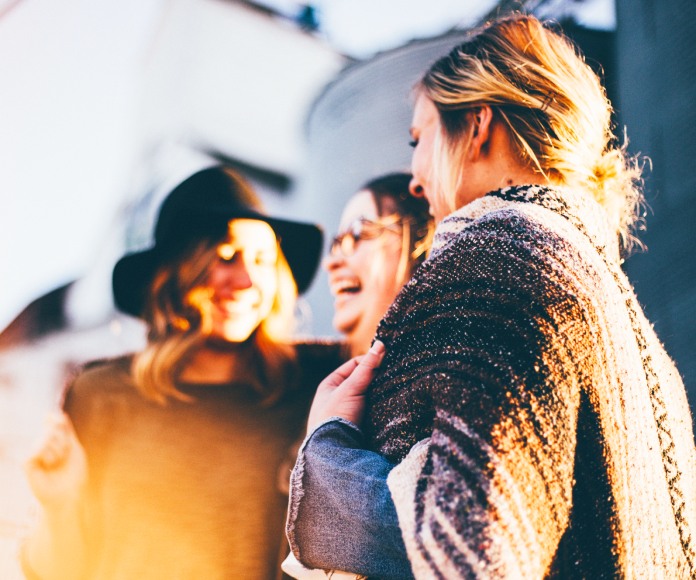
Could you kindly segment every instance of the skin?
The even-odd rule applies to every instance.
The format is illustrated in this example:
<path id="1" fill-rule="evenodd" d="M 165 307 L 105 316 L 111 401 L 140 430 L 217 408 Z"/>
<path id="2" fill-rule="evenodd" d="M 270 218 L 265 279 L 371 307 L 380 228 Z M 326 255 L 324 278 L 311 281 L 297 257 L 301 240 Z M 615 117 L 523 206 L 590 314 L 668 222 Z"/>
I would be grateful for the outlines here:
<path id="1" fill-rule="evenodd" d="M 72 424 L 65 414 L 60 413 L 48 416 L 46 428 L 47 434 L 40 447 L 27 463 L 27 471 L 32 475 L 30 482 L 36 495 L 42 499 L 43 505 L 58 509 L 63 505 L 77 500 L 81 489 L 86 482 L 87 467 L 85 453 L 78 441 L 73 429 Z M 63 469 L 69 472 L 64 481 L 54 481 L 50 474 Z"/>
<path id="2" fill-rule="evenodd" d="M 218 246 L 218 260 L 213 266 L 203 287 L 193 289 L 189 295 L 196 293 L 202 297 L 193 301 L 201 311 L 204 321 L 211 326 L 210 335 L 205 345 L 192 353 L 180 376 L 182 381 L 192 383 L 220 384 L 227 383 L 235 376 L 243 376 L 249 369 L 240 364 L 236 357 L 230 355 L 241 344 L 247 340 L 271 311 L 278 288 L 277 267 L 278 252 L 277 239 L 273 230 L 267 223 L 257 220 L 240 219 L 230 222 L 228 239 Z"/>
<path id="3" fill-rule="evenodd" d="M 440 130 L 439 116 L 437 110 L 432 102 L 421 94 L 416 101 L 410 130 L 411 140 L 411 145 L 413 149 L 411 167 L 412 179 L 409 187 L 411 194 L 417 197 L 424 197 L 428 202 L 431 214 L 437 223 L 452 211 L 441 196 L 434 178 L 432 170 L 432 156 L 436 137 Z"/>
<path id="4" fill-rule="evenodd" d="M 316 427 L 331 417 L 342 417 L 351 421 L 356 424 L 360 423 L 364 410 L 364 397 L 367 389 L 382 361 L 385 353 L 385 347 L 380 341 L 376 341 L 366 354 L 350 359 L 320 383 L 314 398 L 308 419 L 307 428 L 307 434 L 311 433 Z"/>
<path id="5" fill-rule="evenodd" d="M 211 338 L 225 341 L 238 343 L 247 340 L 260 324 L 270 313 L 278 287 L 276 265 L 278 257 L 277 239 L 273 230 L 267 223 L 257 220 L 239 219 L 230 222 L 228 240 L 218 247 L 218 260 L 214 265 L 206 281 L 206 285 L 211 291 L 209 303 L 212 320 Z"/>
<path id="6" fill-rule="evenodd" d="M 345 336 L 352 356 L 367 352 L 373 340 L 377 326 L 403 285 L 398 275 L 398 267 L 402 249 L 400 230 L 387 230 L 375 239 L 360 240 L 351 256 L 344 256 L 339 250 L 330 254 L 323 264 L 329 276 L 330 289 L 335 298 L 333 326 Z M 379 219 L 378 210 L 371 192 L 364 190 L 356 193 L 345 206 L 341 219 L 339 231 L 344 232 L 352 222 L 362 217 L 374 221 Z"/>
<path id="7" fill-rule="evenodd" d="M 84 559 L 84 545 L 81 540 L 79 496 L 87 480 L 87 462 L 84 450 L 79 442 L 68 417 L 62 413 L 49 416 L 46 434 L 41 444 L 25 465 L 25 472 L 32 491 L 43 506 L 35 533 L 25 543 L 25 555 L 38 575 L 49 580 L 64 578 L 80 578 L 83 572 L 80 564 Z M 60 562 L 60 572 L 56 572 L 55 562 Z"/>
<path id="8" fill-rule="evenodd" d="M 456 163 L 463 177 L 457 185 L 453 209 L 445 199 L 441 190 L 433 178 L 433 165 L 435 137 L 441 130 L 438 110 L 429 98 L 421 93 L 416 102 L 410 131 L 414 148 L 411 168 L 413 176 L 410 186 L 411 195 L 426 198 L 430 206 L 430 211 L 437 223 L 454 209 L 460 208 L 492 191 L 508 186 L 528 184 L 549 184 L 548 179 L 521 161 L 515 150 L 507 128 L 495 116 L 490 106 L 484 105 L 472 108 L 467 114 L 468 129 L 462 139 L 469 142 L 469 146 Z"/>

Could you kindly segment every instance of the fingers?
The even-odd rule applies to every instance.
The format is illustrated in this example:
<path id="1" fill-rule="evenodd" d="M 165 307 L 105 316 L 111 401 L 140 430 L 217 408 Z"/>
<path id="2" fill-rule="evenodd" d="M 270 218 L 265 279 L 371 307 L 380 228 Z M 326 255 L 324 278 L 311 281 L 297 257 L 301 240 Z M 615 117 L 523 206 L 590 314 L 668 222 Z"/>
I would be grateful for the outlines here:
<path id="1" fill-rule="evenodd" d="M 307 432 L 310 433 L 320 424 L 331 417 L 341 417 L 359 425 L 364 409 L 365 402 L 364 393 L 372 380 L 375 371 L 381 364 L 385 351 L 383 343 L 376 341 L 368 353 L 360 357 L 356 357 L 345 363 L 320 383 L 310 410 L 307 425 Z"/>
<path id="2" fill-rule="evenodd" d="M 368 352 L 359 363 L 363 366 L 373 369 L 377 368 L 381 365 L 385 352 L 385 345 L 380 341 L 376 339 Z"/>
<path id="3" fill-rule="evenodd" d="M 384 344 L 380 341 L 375 341 L 368 353 L 361 358 L 356 364 L 351 374 L 342 383 L 342 388 L 349 389 L 352 394 L 359 394 L 364 393 L 372 380 L 375 371 L 380 365 L 383 359 L 385 352 Z"/>
<path id="4" fill-rule="evenodd" d="M 29 460 L 29 464 L 45 470 L 55 469 L 63 464 L 70 452 L 72 442 L 75 435 L 71 423 L 67 417 L 63 413 L 49 416 L 46 421 L 47 427 L 47 432 L 44 439 L 40 444 L 38 449 Z"/>
<path id="5" fill-rule="evenodd" d="M 374 369 L 378 368 L 383 358 L 385 351 L 384 344 L 380 341 L 375 341 L 367 354 L 354 357 L 341 365 L 327 377 L 322 382 L 320 386 L 324 388 L 336 388 L 340 386 L 357 371 L 358 373 L 354 380 L 356 383 L 360 384 L 366 379 L 367 373 L 371 373 L 367 384 L 371 380 Z"/>
<path id="6" fill-rule="evenodd" d="M 363 357 L 359 356 L 351 359 L 344 363 L 322 381 L 321 386 L 334 388 L 340 386 L 351 374 L 357 366 Z"/>

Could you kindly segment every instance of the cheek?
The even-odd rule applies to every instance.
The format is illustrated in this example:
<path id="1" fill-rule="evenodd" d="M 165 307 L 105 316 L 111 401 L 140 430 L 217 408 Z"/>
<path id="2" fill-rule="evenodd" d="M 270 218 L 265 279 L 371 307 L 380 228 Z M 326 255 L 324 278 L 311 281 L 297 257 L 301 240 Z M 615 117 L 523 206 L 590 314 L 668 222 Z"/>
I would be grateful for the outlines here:
<path id="1" fill-rule="evenodd" d="M 275 299 L 275 297 L 278 291 L 278 280 L 275 271 L 270 272 L 265 272 L 258 275 L 256 284 L 260 291 L 262 296 L 261 301 L 269 310 Z"/>
<path id="2" fill-rule="evenodd" d="M 399 247 L 386 247 L 382 246 L 374 250 L 371 255 L 371 261 L 369 269 L 369 287 L 380 295 L 372 297 L 376 300 L 382 301 L 386 298 L 388 299 L 394 295 L 398 286 L 398 271 L 401 252 Z"/>
<path id="3" fill-rule="evenodd" d="M 414 151 L 413 158 L 413 163 L 414 167 L 422 177 L 426 177 L 429 174 L 431 162 L 432 148 L 432 141 L 429 137 L 424 136 Z"/>
<path id="4" fill-rule="evenodd" d="M 205 278 L 204 285 L 212 289 L 220 288 L 223 284 L 224 275 L 223 275 L 218 268 L 214 268 Z"/>
<path id="5" fill-rule="evenodd" d="M 412 156 L 411 167 L 412 173 L 418 178 L 422 180 L 423 176 L 423 156 L 421 152 L 420 144 L 413 152 Z"/>

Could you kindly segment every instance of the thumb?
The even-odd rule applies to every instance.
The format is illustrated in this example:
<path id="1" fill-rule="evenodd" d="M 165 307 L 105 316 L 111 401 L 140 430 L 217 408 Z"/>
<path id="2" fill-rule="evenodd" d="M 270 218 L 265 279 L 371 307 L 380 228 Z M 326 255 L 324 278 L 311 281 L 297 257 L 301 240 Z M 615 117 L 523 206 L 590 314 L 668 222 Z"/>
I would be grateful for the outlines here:
<path id="1" fill-rule="evenodd" d="M 386 351 L 384 344 L 380 340 L 375 340 L 373 344 L 369 350 L 359 363 L 358 368 L 363 367 L 369 368 L 373 370 L 380 366 Z"/>
<path id="2" fill-rule="evenodd" d="M 362 394 L 368 387 L 374 375 L 376 369 L 380 366 L 386 351 L 384 345 L 381 341 L 377 340 L 373 344 L 369 351 L 364 355 L 348 378 L 343 382 L 342 387 L 349 389 L 355 394 Z"/>

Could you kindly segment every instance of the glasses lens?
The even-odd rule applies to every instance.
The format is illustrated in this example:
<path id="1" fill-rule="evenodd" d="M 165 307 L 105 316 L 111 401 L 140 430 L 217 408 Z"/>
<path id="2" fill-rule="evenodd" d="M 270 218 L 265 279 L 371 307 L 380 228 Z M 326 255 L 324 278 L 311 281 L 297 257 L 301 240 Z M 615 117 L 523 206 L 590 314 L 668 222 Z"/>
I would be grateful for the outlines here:
<path id="1" fill-rule="evenodd" d="M 337 235 L 333 238 L 330 252 L 335 255 L 339 250 L 345 256 L 351 256 L 355 251 L 358 244 L 361 240 L 366 240 L 375 239 L 381 236 L 387 230 L 394 231 L 398 234 L 398 230 L 405 222 L 396 214 L 393 216 L 389 216 L 378 221 L 374 221 L 364 218 L 360 218 L 351 223 L 345 231 Z"/>
<path id="2" fill-rule="evenodd" d="M 339 250 L 345 256 L 349 256 L 353 254 L 358 241 L 361 239 L 362 231 L 362 226 L 361 221 L 357 220 L 350 224 L 346 231 L 340 233 L 333 238 L 331 246 L 331 253 L 336 254 Z"/>
<path id="3" fill-rule="evenodd" d="M 354 233 L 349 231 L 343 234 L 341 242 L 341 251 L 345 256 L 349 256 L 353 254 L 355 250 L 356 242 L 356 238 L 354 237 Z"/>
<path id="4" fill-rule="evenodd" d="M 333 238 L 330 249 L 330 254 L 336 254 L 339 250 L 341 245 L 342 235 L 338 235 Z"/>

